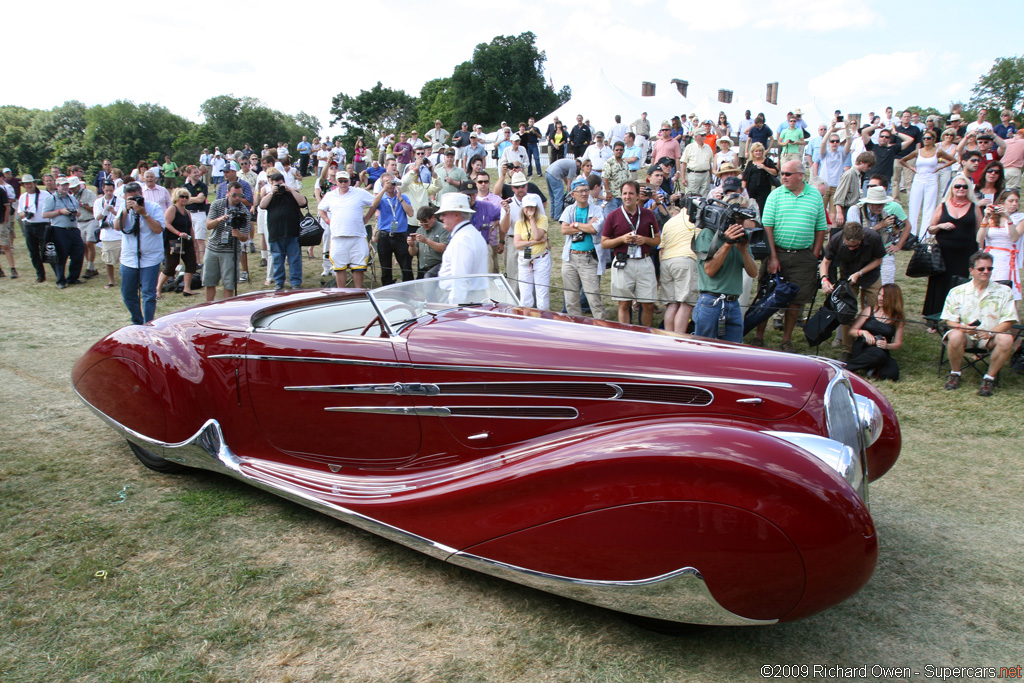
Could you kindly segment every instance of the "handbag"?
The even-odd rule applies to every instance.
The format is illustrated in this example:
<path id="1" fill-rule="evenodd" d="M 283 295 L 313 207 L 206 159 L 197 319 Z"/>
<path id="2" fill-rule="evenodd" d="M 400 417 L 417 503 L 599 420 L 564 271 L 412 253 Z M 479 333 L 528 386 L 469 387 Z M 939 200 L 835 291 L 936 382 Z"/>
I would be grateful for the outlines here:
<path id="1" fill-rule="evenodd" d="M 939 246 L 934 238 L 929 238 L 915 245 L 906 273 L 907 277 L 915 278 L 939 275 L 945 273 L 945 267 Z"/>
<path id="2" fill-rule="evenodd" d="M 44 262 L 56 268 L 58 264 L 58 252 L 54 237 L 53 228 L 48 224 L 44 234 L 43 242 L 44 242 L 42 258 Z"/>
<path id="3" fill-rule="evenodd" d="M 827 298 L 822 306 L 804 325 L 804 334 L 809 346 L 817 346 L 828 339 L 838 326 L 851 324 L 858 314 L 858 301 L 848 281 L 843 280 L 838 283 Z"/>
<path id="4" fill-rule="evenodd" d="M 298 240 L 301 247 L 307 247 L 319 245 L 321 243 L 325 230 L 318 218 L 309 213 L 308 207 L 305 212 L 305 216 L 301 221 L 299 226 L 300 232 Z"/>
<path id="5" fill-rule="evenodd" d="M 787 307 L 790 302 L 794 299 L 799 291 L 799 286 L 777 273 L 773 278 L 761 286 L 754 301 L 748 309 L 744 317 L 744 336 L 761 323 L 767 320 L 775 313 Z"/>

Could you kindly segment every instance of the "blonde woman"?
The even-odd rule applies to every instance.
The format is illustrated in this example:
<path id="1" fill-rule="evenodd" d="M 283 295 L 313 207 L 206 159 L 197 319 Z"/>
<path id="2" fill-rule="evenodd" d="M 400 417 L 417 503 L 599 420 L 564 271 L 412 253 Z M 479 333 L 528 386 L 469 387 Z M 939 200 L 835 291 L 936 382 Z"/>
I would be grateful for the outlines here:
<path id="1" fill-rule="evenodd" d="M 522 213 L 514 228 L 514 246 L 518 253 L 518 271 L 519 285 L 523 306 L 534 307 L 544 310 L 550 310 L 549 288 L 550 282 L 551 259 L 548 247 L 547 218 L 539 211 L 540 203 L 537 195 L 527 194 L 522 201 Z"/>
<path id="2" fill-rule="evenodd" d="M 764 144 L 755 141 L 750 147 L 749 161 L 742 174 L 743 188 L 749 197 L 756 201 L 760 210 L 763 214 L 765 203 L 769 194 L 775 186 L 775 179 L 779 172 L 776 164 L 766 156 Z"/>
<path id="3" fill-rule="evenodd" d="M 197 267 L 195 246 L 192 233 L 192 217 L 186 206 L 192 196 L 189 190 L 181 187 L 173 191 L 171 206 L 165 212 L 165 229 L 163 233 L 164 255 L 164 268 L 159 275 L 157 285 L 157 299 L 161 299 L 160 291 L 169 278 L 173 277 L 179 263 L 183 262 L 185 266 L 183 296 L 192 296 L 196 293 L 191 288 L 191 283 Z"/>

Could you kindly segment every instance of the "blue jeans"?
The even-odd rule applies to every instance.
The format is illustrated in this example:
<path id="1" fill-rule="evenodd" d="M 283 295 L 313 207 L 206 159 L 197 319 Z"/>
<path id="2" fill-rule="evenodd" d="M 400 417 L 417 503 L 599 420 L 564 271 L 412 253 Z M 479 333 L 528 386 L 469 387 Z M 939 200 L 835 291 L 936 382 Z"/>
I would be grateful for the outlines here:
<path id="1" fill-rule="evenodd" d="M 533 166 L 534 158 L 536 161 L 536 167 L 538 175 L 541 171 L 541 165 L 539 149 L 539 144 L 534 143 L 526 145 L 526 149 L 528 157 L 528 172 L 531 176 L 533 173 Z"/>
<path id="2" fill-rule="evenodd" d="M 554 178 L 546 174 L 545 176 L 551 200 L 551 218 L 556 221 L 559 220 L 564 207 L 565 193 L 565 186 L 563 181 Z"/>
<path id="3" fill-rule="evenodd" d="M 155 319 L 157 282 L 160 270 L 160 264 L 140 268 L 131 268 L 121 264 L 120 268 L 121 280 L 121 294 L 126 307 L 130 313 L 132 324 L 141 325 Z M 141 310 L 139 295 L 140 281 L 142 292 L 142 305 Z"/>
<path id="4" fill-rule="evenodd" d="M 289 239 L 270 241 L 270 249 L 273 256 L 273 276 L 276 286 L 283 287 L 285 280 L 285 260 L 287 259 L 292 289 L 300 289 L 302 284 L 302 267 L 301 250 L 297 236 Z"/>
<path id="5" fill-rule="evenodd" d="M 622 206 L 622 202 L 621 198 L 613 197 L 608 203 L 605 210 L 606 215 L 619 208 Z"/>
<path id="6" fill-rule="evenodd" d="M 701 293 L 693 311 L 694 329 L 695 336 L 741 343 L 743 336 L 743 322 L 738 301 L 728 301 L 713 294 Z M 724 307 L 725 319 L 724 332 L 719 335 L 719 321 Z"/>

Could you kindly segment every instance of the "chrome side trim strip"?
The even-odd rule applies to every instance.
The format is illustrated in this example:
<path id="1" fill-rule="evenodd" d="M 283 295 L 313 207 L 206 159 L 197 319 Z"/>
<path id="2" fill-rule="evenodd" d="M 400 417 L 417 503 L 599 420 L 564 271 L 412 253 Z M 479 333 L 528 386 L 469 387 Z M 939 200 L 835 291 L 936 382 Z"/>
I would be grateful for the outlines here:
<path id="1" fill-rule="evenodd" d="M 779 388 L 793 388 L 788 382 L 695 375 L 675 375 L 652 373 L 635 373 L 554 369 L 556 368 L 536 369 L 493 366 L 473 366 L 438 364 L 408 363 L 387 361 L 367 361 L 335 358 L 315 357 L 280 356 L 256 354 L 216 354 L 208 357 L 212 359 L 238 359 L 264 361 L 303 362 L 399 368 L 430 371 L 473 372 L 489 372 L 505 374 L 520 374 L 606 378 L 623 380 L 636 379 L 671 382 L 702 382 L 720 384 Z"/>
<path id="2" fill-rule="evenodd" d="M 636 581 L 595 581 L 552 575 L 498 562 L 474 555 L 395 527 L 339 505 L 322 500 L 278 477 L 272 483 L 255 478 L 242 469 L 257 468 L 259 463 L 234 454 L 225 442 L 219 423 L 214 419 L 209 420 L 191 437 L 175 444 L 152 439 L 112 420 L 75 391 L 85 405 L 123 437 L 169 460 L 191 467 L 224 473 L 246 483 L 441 560 L 573 599 L 627 613 L 690 623 L 718 625 L 762 625 L 776 622 L 746 619 L 727 611 L 718 604 L 708 590 L 699 571 L 689 566 L 664 575 Z"/>
<path id="3" fill-rule="evenodd" d="M 569 406 L 460 406 L 447 407 L 441 406 L 364 406 L 325 407 L 324 411 L 400 415 L 410 415 L 430 417 L 454 417 L 500 419 L 560 420 L 575 419 L 579 416 L 578 410 Z M 523 416 L 500 413 L 519 410 L 532 410 L 543 411 L 560 410 L 565 411 L 566 415 L 531 415 Z M 470 414 L 467 410 L 484 411 L 495 411 L 489 414 Z"/>
<path id="4" fill-rule="evenodd" d="M 469 553 L 457 552 L 448 561 L 454 564 L 571 599 L 625 613 L 667 620 L 698 624 L 717 625 L 770 625 L 778 620 L 755 620 L 739 616 L 723 608 L 710 593 L 700 572 L 692 567 L 685 567 L 662 575 L 634 581 L 610 581 L 588 580 L 549 574 L 492 560 Z"/>

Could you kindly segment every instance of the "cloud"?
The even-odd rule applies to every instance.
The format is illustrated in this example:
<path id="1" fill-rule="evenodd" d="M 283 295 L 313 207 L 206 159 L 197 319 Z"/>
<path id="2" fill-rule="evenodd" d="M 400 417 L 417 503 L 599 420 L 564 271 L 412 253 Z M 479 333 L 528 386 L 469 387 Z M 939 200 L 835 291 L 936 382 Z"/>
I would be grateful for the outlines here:
<path id="1" fill-rule="evenodd" d="M 809 30 L 819 32 L 842 31 L 847 32 L 852 29 L 871 27 L 877 29 L 885 27 L 885 18 L 872 9 L 868 0 L 818 0 L 813 3 L 806 3 L 799 0 L 734 0 L 729 3 L 728 13 L 730 21 L 736 26 L 749 25 L 756 29 L 780 29 L 793 32 Z M 692 4 L 669 2 L 667 6 L 668 12 L 675 18 L 692 26 L 705 26 L 706 16 L 695 10 Z"/>
<path id="2" fill-rule="evenodd" d="M 919 81 L 927 79 L 932 56 L 924 51 L 912 52 L 896 52 L 888 54 L 871 54 L 845 62 L 808 81 L 808 90 L 819 101 L 847 101 L 853 93 L 858 100 L 880 97 L 898 97 L 912 86 L 918 85 Z"/>

